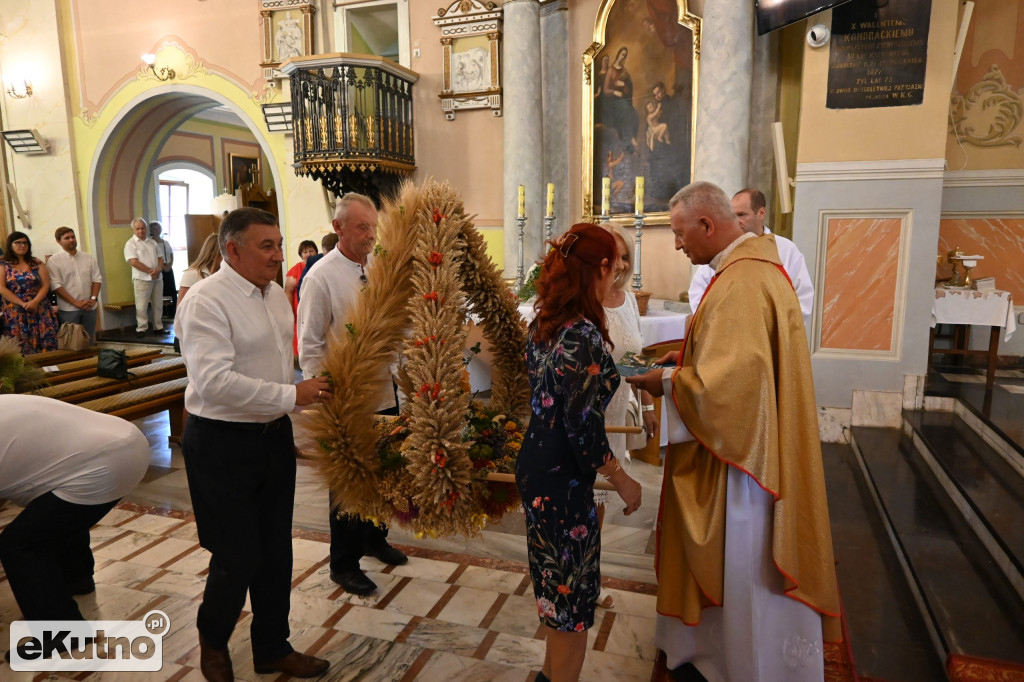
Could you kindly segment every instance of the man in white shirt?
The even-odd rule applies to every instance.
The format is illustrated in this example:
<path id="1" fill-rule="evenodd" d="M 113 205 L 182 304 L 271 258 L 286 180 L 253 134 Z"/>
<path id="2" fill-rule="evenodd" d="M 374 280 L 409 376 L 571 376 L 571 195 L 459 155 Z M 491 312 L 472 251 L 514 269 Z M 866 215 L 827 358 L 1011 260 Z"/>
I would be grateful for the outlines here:
<path id="1" fill-rule="evenodd" d="M 780 259 L 792 283 L 800 304 L 801 311 L 806 328 L 813 310 L 813 284 L 807 269 L 804 258 L 794 243 L 790 240 L 779 235 L 774 235 Z M 743 230 L 756 236 L 772 232 L 763 224 L 766 211 L 766 199 L 763 193 L 753 187 L 739 190 L 732 198 L 733 210 Z M 689 288 L 689 302 L 692 311 L 696 310 L 714 274 L 709 265 L 700 265 L 694 275 Z"/>
<path id="2" fill-rule="evenodd" d="M 77 240 L 74 230 L 68 227 L 59 227 L 55 232 L 55 239 L 63 250 L 52 256 L 46 263 L 50 276 L 50 289 L 57 295 L 58 309 L 58 319 L 60 323 L 75 323 L 83 325 L 91 341 L 95 341 L 95 333 L 99 292 L 102 284 L 102 277 L 96 260 L 91 254 L 77 250 Z"/>
<path id="3" fill-rule="evenodd" d="M 190 377 L 184 400 L 189 417 L 181 444 L 200 543 L 211 552 L 209 572 L 196 623 L 199 634 L 201 671 L 208 681 L 230 682 L 234 677 L 227 644 L 249 593 L 252 608 L 251 643 L 255 673 L 283 672 L 294 677 L 317 677 L 330 667 L 327 661 L 296 652 L 288 642 L 292 560 L 292 520 L 296 472 L 295 449 L 289 412 L 330 398 L 330 383 L 322 377 L 293 384 L 292 313 L 287 297 L 274 279 L 283 264 L 282 236 L 275 216 L 259 209 L 242 208 L 229 213 L 219 228 L 219 246 L 224 260 L 219 270 L 191 287 L 179 306 L 175 325 L 180 329 L 181 351 Z"/>
<path id="4" fill-rule="evenodd" d="M 376 241 L 377 210 L 369 197 L 349 192 L 338 201 L 332 225 L 339 239 L 337 247 L 324 255 L 309 271 L 304 279 L 298 309 L 299 361 L 305 377 L 315 377 L 321 373 L 328 339 L 333 330 L 338 330 L 367 282 L 365 271 L 372 261 L 372 254 Z M 373 556 L 387 564 L 398 565 L 406 563 L 408 557 L 386 542 L 387 529 L 353 515 L 336 513 L 332 497 L 330 517 L 331 539 L 330 558 L 330 577 L 347 591 L 359 595 L 371 594 L 377 586 L 360 568 L 359 561 L 362 556 Z M 376 397 L 376 411 L 381 414 L 397 414 L 397 403 L 393 389 Z"/>
<path id="5" fill-rule="evenodd" d="M 133 237 L 129 239 L 124 248 L 124 259 L 131 265 L 135 299 L 137 327 L 135 332 L 139 336 L 144 335 L 148 327 L 148 308 L 152 306 L 153 326 L 156 331 L 163 333 L 162 312 L 163 287 L 161 276 L 163 265 L 163 259 L 159 252 L 157 244 L 150 238 L 148 224 L 143 218 L 136 218 L 132 223 Z"/>
<path id="6" fill-rule="evenodd" d="M 0 395 L 0 499 L 8 499 L 26 508 L 0 533 L 0 559 L 15 598 L 25 620 L 84 620 L 72 595 L 91 593 L 95 590 L 89 529 L 140 482 L 148 467 L 150 448 L 146 437 L 131 422 L 49 398 L 29 395 Z"/>

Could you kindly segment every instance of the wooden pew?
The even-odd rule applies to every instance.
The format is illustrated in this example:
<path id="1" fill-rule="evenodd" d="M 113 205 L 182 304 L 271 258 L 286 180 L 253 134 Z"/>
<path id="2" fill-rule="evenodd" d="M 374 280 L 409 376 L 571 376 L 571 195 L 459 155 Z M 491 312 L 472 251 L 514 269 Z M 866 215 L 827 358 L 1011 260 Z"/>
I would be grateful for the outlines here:
<path id="1" fill-rule="evenodd" d="M 57 364 L 58 372 L 48 373 L 46 378 L 50 386 L 85 378 L 96 376 L 97 356 L 67 363 Z M 162 350 L 140 348 L 126 351 L 128 357 L 127 363 L 130 368 L 160 359 L 163 354 Z"/>
<path id="2" fill-rule="evenodd" d="M 136 377 L 128 381 L 95 376 L 49 386 L 32 391 L 32 394 L 56 399 L 75 404 L 155 384 L 185 376 L 186 372 L 183 357 L 174 357 L 136 367 L 132 370 Z"/>
<path id="3" fill-rule="evenodd" d="M 69 362 L 94 356 L 98 353 L 99 347 L 95 346 L 81 350 L 55 350 L 25 355 L 25 360 L 39 367 Z"/>
<path id="4" fill-rule="evenodd" d="M 81 407 L 103 413 L 121 417 L 130 421 L 154 414 L 165 410 L 169 410 L 170 432 L 169 442 L 179 444 L 183 428 L 184 392 L 188 382 L 187 376 L 176 379 L 80 403 Z"/>

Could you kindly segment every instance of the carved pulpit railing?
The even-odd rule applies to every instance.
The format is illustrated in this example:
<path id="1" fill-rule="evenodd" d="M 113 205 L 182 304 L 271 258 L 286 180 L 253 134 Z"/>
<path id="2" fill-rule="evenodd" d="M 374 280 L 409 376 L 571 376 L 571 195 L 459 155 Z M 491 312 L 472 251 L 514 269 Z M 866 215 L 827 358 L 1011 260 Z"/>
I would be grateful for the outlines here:
<path id="1" fill-rule="evenodd" d="M 292 59 L 283 63 L 280 70 L 289 75 L 293 116 L 294 168 L 296 174 L 312 177 L 336 194 L 357 191 L 377 198 L 415 169 L 412 89 L 418 74 L 382 57 L 337 53 Z"/>

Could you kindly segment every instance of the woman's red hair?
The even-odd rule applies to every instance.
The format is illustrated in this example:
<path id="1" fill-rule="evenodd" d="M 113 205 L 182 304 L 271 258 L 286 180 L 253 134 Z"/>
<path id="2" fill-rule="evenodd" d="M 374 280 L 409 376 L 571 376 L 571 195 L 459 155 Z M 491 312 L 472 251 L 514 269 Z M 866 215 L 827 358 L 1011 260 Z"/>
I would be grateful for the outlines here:
<path id="1" fill-rule="evenodd" d="M 591 223 L 580 223 L 575 225 L 557 241 L 550 243 L 552 247 L 543 262 L 540 276 L 536 282 L 537 299 L 534 305 L 536 315 L 530 326 L 534 341 L 546 347 L 555 340 L 564 325 L 582 316 L 596 325 L 605 341 L 611 345 L 603 309 L 596 290 L 597 282 L 601 275 L 602 259 L 606 268 L 611 268 L 615 258 L 616 246 L 614 237 L 604 229 Z"/>

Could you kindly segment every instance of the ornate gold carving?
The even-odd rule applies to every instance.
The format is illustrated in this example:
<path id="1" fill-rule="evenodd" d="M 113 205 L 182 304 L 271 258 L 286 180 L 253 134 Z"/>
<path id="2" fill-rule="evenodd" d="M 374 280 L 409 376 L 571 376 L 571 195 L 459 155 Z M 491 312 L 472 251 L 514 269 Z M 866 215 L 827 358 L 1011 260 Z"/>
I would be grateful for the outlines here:
<path id="1" fill-rule="evenodd" d="M 973 86 L 965 96 L 951 97 L 950 130 L 967 143 L 977 147 L 1022 146 L 1022 136 L 1012 134 L 1024 119 L 1024 102 L 1019 94 L 1008 85 L 998 65 L 992 65 L 984 78 Z"/>
<path id="2" fill-rule="evenodd" d="M 349 115 L 349 147 L 358 147 L 358 128 L 359 120 L 356 114 L 353 113 Z"/>
<path id="3" fill-rule="evenodd" d="M 368 115 L 364 116 L 364 120 L 366 128 L 367 147 L 372 147 L 376 146 L 376 136 L 375 125 L 376 119 L 372 116 Z"/>
<path id="4" fill-rule="evenodd" d="M 78 116 L 85 126 L 90 128 L 95 125 L 99 117 L 98 113 L 91 115 L 86 107 L 82 107 Z"/>
<path id="5" fill-rule="evenodd" d="M 320 145 L 320 147 L 326 149 L 328 144 L 327 135 L 327 131 L 328 129 L 326 116 L 322 113 L 319 117 Z"/>

